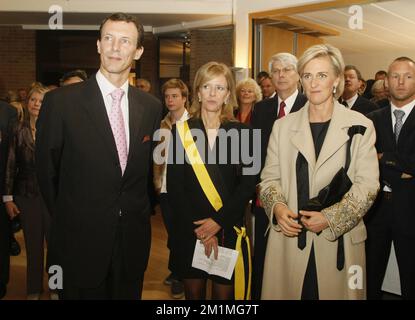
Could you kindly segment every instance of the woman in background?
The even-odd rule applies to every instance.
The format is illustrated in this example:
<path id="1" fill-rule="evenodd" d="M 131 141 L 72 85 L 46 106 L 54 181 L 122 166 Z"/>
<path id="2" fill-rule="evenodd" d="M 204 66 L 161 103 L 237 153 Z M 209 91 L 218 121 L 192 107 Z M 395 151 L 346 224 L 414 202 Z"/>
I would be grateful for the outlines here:
<path id="1" fill-rule="evenodd" d="M 250 124 L 252 112 L 255 104 L 256 103 L 262 100 L 262 94 L 261 89 L 257 83 L 257 82 L 250 78 L 239 81 L 236 87 L 236 94 L 238 103 L 238 107 L 235 112 L 236 119 L 245 124 Z"/>
<path id="2" fill-rule="evenodd" d="M 26 248 L 27 260 L 27 298 L 31 300 L 38 300 L 43 290 L 44 262 L 44 241 L 48 239 L 50 220 L 49 214 L 40 193 L 35 170 L 35 145 L 36 123 L 42 103 L 44 94 L 49 90 L 43 86 L 36 85 L 29 91 L 26 107 L 25 118 L 22 123 L 17 123 L 10 138 L 10 145 L 6 167 L 5 186 L 5 194 L 7 195 L 2 197 L 8 214 L 11 219 L 18 215 L 21 219 Z"/>

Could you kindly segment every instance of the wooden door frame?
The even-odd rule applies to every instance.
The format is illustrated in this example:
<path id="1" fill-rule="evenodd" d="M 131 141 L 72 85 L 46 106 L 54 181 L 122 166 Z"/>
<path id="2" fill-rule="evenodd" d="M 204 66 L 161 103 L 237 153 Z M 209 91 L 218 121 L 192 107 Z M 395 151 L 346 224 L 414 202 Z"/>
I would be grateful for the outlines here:
<path id="1" fill-rule="evenodd" d="M 296 6 L 270 10 L 265 11 L 253 12 L 249 14 L 249 43 L 248 64 L 252 74 L 254 69 L 253 62 L 253 53 L 255 49 L 253 46 L 253 41 L 254 19 L 264 19 L 276 17 L 281 16 L 286 16 L 294 14 L 323 10 L 339 8 L 354 5 L 362 5 L 371 3 L 376 2 L 380 2 L 377 0 L 335 0 L 327 2 L 312 4 Z M 256 76 L 252 75 L 254 77 Z"/>

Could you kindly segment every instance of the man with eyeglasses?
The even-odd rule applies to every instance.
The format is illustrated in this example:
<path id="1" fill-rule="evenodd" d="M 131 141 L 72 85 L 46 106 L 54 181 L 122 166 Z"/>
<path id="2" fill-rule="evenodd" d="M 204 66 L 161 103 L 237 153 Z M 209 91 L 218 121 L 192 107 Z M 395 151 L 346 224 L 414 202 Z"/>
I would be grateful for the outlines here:
<path id="1" fill-rule="evenodd" d="M 269 63 L 270 76 L 277 93 L 273 98 L 263 100 L 255 105 L 251 120 L 252 128 L 261 129 L 261 171 L 264 166 L 266 157 L 268 142 L 275 120 L 283 117 L 289 113 L 298 111 L 305 105 L 307 99 L 298 89 L 299 79 L 299 75 L 297 71 L 297 58 L 293 55 L 289 53 L 279 53 L 272 56 Z M 253 213 L 255 218 L 254 248 L 252 290 L 252 299 L 259 299 L 261 295 L 262 279 L 267 237 L 266 233 L 269 222 L 264 210 L 258 200 L 253 203 Z"/>

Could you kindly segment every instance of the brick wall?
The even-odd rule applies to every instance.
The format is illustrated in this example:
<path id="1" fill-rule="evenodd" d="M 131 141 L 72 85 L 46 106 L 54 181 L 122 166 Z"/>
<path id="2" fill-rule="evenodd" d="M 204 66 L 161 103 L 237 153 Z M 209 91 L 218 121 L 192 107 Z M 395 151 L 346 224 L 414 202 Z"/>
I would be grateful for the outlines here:
<path id="1" fill-rule="evenodd" d="M 158 49 L 157 38 L 151 33 L 146 32 L 143 45 L 144 47 L 144 52 L 140 60 L 139 72 L 137 72 L 137 75 L 150 81 L 152 87 L 151 92 L 157 96 L 159 95 L 158 70 Z"/>
<path id="2" fill-rule="evenodd" d="M 19 27 L 0 27 L 0 99 L 6 96 L 8 90 L 16 90 L 22 87 L 27 87 L 35 80 L 36 74 L 35 36 L 35 31 L 29 30 L 23 30 Z"/>
<path id="3" fill-rule="evenodd" d="M 190 83 L 193 84 L 194 77 L 199 67 L 210 61 L 215 61 L 224 63 L 229 66 L 233 66 L 233 27 L 223 29 L 197 30 L 191 31 L 191 40 L 190 63 Z"/>

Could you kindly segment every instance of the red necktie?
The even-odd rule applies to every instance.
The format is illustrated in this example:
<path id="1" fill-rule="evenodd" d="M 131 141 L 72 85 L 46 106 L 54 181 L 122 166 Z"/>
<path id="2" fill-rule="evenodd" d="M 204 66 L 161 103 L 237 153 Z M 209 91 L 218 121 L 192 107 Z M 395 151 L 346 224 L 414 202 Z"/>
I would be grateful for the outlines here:
<path id="1" fill-rule="evenodd" d="M 285 116 L 285 109 L 284 109 L 286 106 L 285 102 L 283 100 L 280 104 L 279 113 L 278 111 L 277 119 L 279 119 Z"/>

